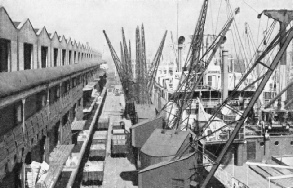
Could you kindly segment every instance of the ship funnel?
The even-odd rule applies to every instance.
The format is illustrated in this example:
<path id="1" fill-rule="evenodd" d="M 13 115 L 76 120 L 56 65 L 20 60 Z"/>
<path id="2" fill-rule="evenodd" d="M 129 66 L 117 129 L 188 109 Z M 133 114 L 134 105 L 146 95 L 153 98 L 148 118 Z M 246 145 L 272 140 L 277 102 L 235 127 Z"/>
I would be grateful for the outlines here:
<path id="1" fill-rule="evenodd" d="M 178 39 L 178 45 L 180 45 L 184 43 L 185 41 L 185 37 L 184 36 L 180 36 Z"/>
<path id="2" fill-rule="evenodd" d="M 228 70 L 228 51 L 226 50 L 222 50 L 222 61 L 221 70 L 222 92 L 222 101 L 224 101 L 228 96 L 228 73 L 229 75 Z"/>
<path id="3" fill-rule="evenodd" d="M 178 39 L 178 71 L 181 72 L 182 70 L 182 53 L 183 43 L 185 42 L 185 38 L 184 36 L 180 36 Z"/>

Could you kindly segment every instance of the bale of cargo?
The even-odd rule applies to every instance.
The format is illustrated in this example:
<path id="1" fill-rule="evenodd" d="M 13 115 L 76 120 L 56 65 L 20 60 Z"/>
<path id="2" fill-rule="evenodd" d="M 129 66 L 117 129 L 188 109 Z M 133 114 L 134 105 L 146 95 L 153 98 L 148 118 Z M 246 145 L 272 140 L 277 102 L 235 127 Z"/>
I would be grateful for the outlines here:
<path id="1" fill-rule="evenodd" d="M 101 116 L 98 121 L 98 130 L 108 130 L 109 124 L 109 117 L 107 116 Z"/>
<path id="2" fill-rule="evenodd" d="M 90 148 L 89 156 L 89 160 L 92 161 L 103 161 L 105 160 L 106 152 L 106 145 L 103 143 L 99 143 L 97 144 L 92 144 Z"/>
<path id="3" fill-rule="evenodd" d="M 86 163 L 83 171 L 83 175 L 82 184 L 85 185 L 101 185 L 103 181 L 104 171 L 104 162 L 102 161 L 87 161 L 87 163 Z"/>
<path id="4" fill-rule="evenodd" d="M 106 144 L 107 142 L 107 133 L 108 135 L 107 131 L 95 131 L 94 135 L 93 136 L 92 144 L 102 143 Z"/>

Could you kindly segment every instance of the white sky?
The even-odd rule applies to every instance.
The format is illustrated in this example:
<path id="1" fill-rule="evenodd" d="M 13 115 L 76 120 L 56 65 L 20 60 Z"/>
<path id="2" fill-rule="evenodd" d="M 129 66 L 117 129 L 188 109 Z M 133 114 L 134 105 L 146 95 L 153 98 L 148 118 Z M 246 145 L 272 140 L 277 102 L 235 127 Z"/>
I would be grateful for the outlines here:
<path id="1" fill-rule="evenodd" d="M 49 32 L 57 31 L 58 34 L 64 34 L 66 38 L 71 37 L 83 43 L 89 42 L 91 47 L 102 52 L 106 60 L 110 55 L 102 30 L 106 31 L 118 55 L 120 55 L 119 43 L 121 40 L 121 27 L 124 27 L 126 38 L 132 42 L 132 49 L 135 50 L 135 28 L 143 23 L 145 28 L 147 55 L 152 58 L 155 52 L 158 47 L 165 30 L 172 31 L 175 40 L 177 33 L 177 1 L 179 6 L 178 13 L 179 22 L 178 27 L 179 35 L 192 35 L 203 0 L 0 0 L 0 4 L 4 6 L 13 21 L 21 21 L 29 17 L 34 28 L 40 28 L 45 25 Z M 230 0 L 232 8 L 240 7 L 240 14 L 237 15 L 236 22 L 239 28 L 240 33 L 244 33 L 244 23 L 246 22 L 250 25 L 255 42 L 257 38 L 257 33 L 259 33 L 259 42 L 261 39 L 262 32 L 266 27 L 268 19 L 264 16 L 259 20 L 257 17 L 257 13 L 261 13 L 263 9 L 293 9 L 293 0 Z M 219 31 L 226 20 L 227 16 L 226 9 L 226 0 L 210 0 L 209 9 L 206 24 L 206 34 L 214 34 L 215 30 Z M 164 49 L 164 53 L 170 54 L 171 35 L 168 33 Z M 259 28 L 259 21 L 261 26 Z"/>

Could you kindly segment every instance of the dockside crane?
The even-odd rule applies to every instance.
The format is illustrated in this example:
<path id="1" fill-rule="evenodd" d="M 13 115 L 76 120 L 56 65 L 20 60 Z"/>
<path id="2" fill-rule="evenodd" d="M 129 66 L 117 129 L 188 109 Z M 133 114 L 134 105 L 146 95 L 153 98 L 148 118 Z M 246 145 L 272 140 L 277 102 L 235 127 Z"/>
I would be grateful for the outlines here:
<path id="1" fill-rule="evenodd" d="M 165 33 L 153 60 L 150 66 L 149 70 L 147 70 L 146 61 L 145 37 L 144 29 L 143 25 L 142 24 L 141 31 L 141 36 L 140 34 L 139 27 L 137 27 L 136 32 L 136 77 L 137 89 L 138 103 L 143 104 L 150 104 L 151 102 L 151 95 L 153 86 L 155 82 L 155 79 L 162 54 L 166 37 L 167 35 L 167 31 L 165 31 Z"/>
<path id="2" fill-rule="evenodd" d="M 136 76 L 136 87 L 137 103 L 143 103 L 143 96 L 142 98 L 143 93 L 144 92 L 142 92 L 144 88 L 143 87 L 143 80 L 142 82 L 143 76 L 141 64 L 141 43 L 139 27 L 137 27 L 136 30 L 136 62 L 135 66 Z"/>
<path id="3" fill-rule="evenodd" d="M 142 23 L 141 30 L 141 54 L 140 59 L 141 57 L 140 61 L 141 65 L 141 80 L 143 87 L 144 85 L 142 92 L 141 90 L 142 94 L 142 99 L 143 103 L 147 103 L 147 90 L 145 88 L 146 83 L 147 85 L 146 74 L 147 69 L 146 66 L 146 57 L 145 36 L 144 27 Z"/>
<path id="4" fill-rule="evenodd" d="M 126 78 L 126 83 L 128 90 L 129 88 L 128 94 L 130 97 L 130 98 L 134 100 L 135 93 L 134 89 L 134 85 L 132 69 L 130 53 L 132 53 L 128 51 L 128 49 L 125 37 L 124 30 L 122 27 L 122 37 L 124 57 L 124 69 L 125 71 L 123 73 Z"/>
<path id="5" fill-rule="evenodd" d="M 248 75 L 252 73 L 253 69 L 255 69 L 257 65 L 261 65 L 268 70 L 261 77 L 261 81 L 256 90 L 249 103 L 245 109 L 240 119 L 236 124 L 234 129 L 230 135 L 228 140 L 216 160 L 207 176 L 202 183 L 201 188 L 205 188 L 208 184 L 211 179 L 214 175 L 222 160 L 224 156 L 231 146 L 234 140 L 240 129 L 243 125 L 245 120 L 252 109 L 258 98 L 262 92 L 267 82 L 274 71 L 278 65 L 286 50 L 293 37 L 293 26 L 289 30 L 281 34 L 283 35 L 278 34 L 266 49 L 262 53 L 257 59 L 252 67 L 249 69 L 235 88 L 239 88 L 239 87 L 244 81 Z M 267 64 L 262 63 L 262 59 L 278 44 L 282 44 L 274 59 L 270 65 L 265 65 Z M 229 96 L 224 102 L 224 103 L 232 97 Z"/>
<path id="6" fill-rule="evenodd" d="M 122 42 L 120 42 L 120 46 L 121 60 L 121 65 L 123 68 L 124 69 L 126 68 L 122 66 L 125 66 L 125 61 L 124 52 L 122 44 Z"/>
<path id="7" fill-rule="evenodd" d="M 115 65 L 118 75 L 123 86 L 124 82 L 125 78 L 124 79 L 123 70 L 124 72 L 122 65 L 122 64 L 119 58 L 116 53 L 116 52 L 111 43 L 107 35 L 105 30 L 103 30 L 103 32 L 105 36 L 109 49 Z M 121 51 L 122 49 L 122 44 L 121 46 Z M 122 57 L 122 52 L 121 55 Z M 124 87 L 123 88 L 124 90 Z"/>
<path id="8" fill-rule="evenodd" d="M 129 57 L 128 53 L 125 53 L 125 47 L 123 51 L 123 47 L 121 42 L 120 44 L 121 52 L 121 60 L 120 60 L 107 35 L 105 31 L 106 30 L 103 30 L 108 46 L 110 50 L 111 55 L 113 59 L 117 72 L 121 82 L 123 90 L 125 94 L 125 98 L 126 102 L 129 101 L 133 101 L 133 80 L 129 74 L 128 63 L 129 65 L 128 55 Z M 122 59 L 122 63 L 121 61 Z"/>
<path id="9" fill-rule="evenodd" d="M 192 75 L 192 74 L 196 74 L 199 70 L 199 62 L 200 52 L 203 41 L 204 28 L 205 24 L 208 7 L 208 0 L 204 0 L 197 23 L 195 29 L 187 56 L 187 58 L 184 67 L 186 67 L 188 71 L 187 75 L 183 77 L 184 73 L 182 70 L 182 74 L 180 83 L 181 87 L 183 86 L 181 80 L 182 82 L 182 78 L 189 80 Z M 189 85 L 193 83 L 187 82 L 185 84 L 185 88 L 183 92 L 180 91 L 182 96 L 175 101 L 172 101 L 177 104 L 178 108 L 178 112 L 175 117 L 176 117 L 175 121 L 173 122 L 176 129 L 180 126 L 181 118 L 182 120 L 183 110 L 183 106 L 185 105 L 187 93 L 190 86 Z"/>
<path id="10" fill-rule="evenodd" d="M 121 60 L 120 60 L 115 51 L 105 31 L 103 31 L 105 36 L 115 65 L 123 88 L 125 94 L 126 106 L 130 103 L 136 102 L 140 104 L 144 104 L 151 103 L 151 90 L 153 87 L 155 81 L 155 77 L 157 72 L 164 45 L 165 39 L 167 34 L 167 30 L 165 33 L 157 51 L 151 65 L 150 70 L 147 70 L 146 61 L 145 35 L 144 27 L 142 23 L 140 34 L 139 27 L 136 28 L 136 45 L 135 76 L 135 80 L 134 78 L 131 55 L 131 44 L 129 40 L 129 46 L 127 46 L 126 40 L 123 27 L 122 30 L 122 42 L 120 42 Z"/>
<path id="11" fill-rule="evenodd" d="M 232 13 L 223 27 L 212 43 L 206 51 L 194 66 L 197 72 L 192 69 L 188 69 L 188 74 L 186 77 L 185 75 L 181 77 L 180 84 L 176 90 L 173 95 L 172 102 L 179 106 L 179 113 L 175 115 L 173 119 L 169 122 L 170 126 L 176 129 L 178 129 L 183 122 L 187 120 L 187 125 L 189 117 L 182 119 L 182 112 L 187 109 L 191 107 L 191 103 L 187 100 L 192 99 L 194 91 L 201 81 L 206 71 L 214 56 L 219 48 L 226 40 L 226 34 L 231 26 L 234 20 L 234 16 Z M 234 14 L 238 14 L 240 9 L 236 8 Z"/>
<path id="12" fill-rule="evenodd" d="M 158 49 L 152 62 L 149 70 L 147 74 L 147 89 L 148 99 L 150 103 L 151 97 L 151 93 L 153 88 L 154 82 L 155 84 L 155 79 L 159 65 L 162 53 L 164 47 L 164 43 L 167 35 L 167 31 L 165 31 L 165 33 L 162 39 Z"/>
<path id="13" fill-rule="evenodd" d="M 130 52 L 131 53 L 128 49 L 125 37 L 124 30 L 122 27 L 122 34 L 123 44 L 124 50 L 124 54 L 125 70 L 126 68 L 127 72 L 124 72 L 128 74 L 126 75 L 131 82 L 133 79 L 132 67 L 131 62 L 131 56 Z M 130 46 L 129 47 L 130 49 Z"/>

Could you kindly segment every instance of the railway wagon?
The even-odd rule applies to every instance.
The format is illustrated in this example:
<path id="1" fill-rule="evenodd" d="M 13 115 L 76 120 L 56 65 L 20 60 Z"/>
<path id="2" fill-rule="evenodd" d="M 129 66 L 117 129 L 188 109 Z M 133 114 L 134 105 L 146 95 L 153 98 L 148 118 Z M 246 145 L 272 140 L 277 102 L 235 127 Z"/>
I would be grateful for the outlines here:
<path id="1" fill-rule="evenodd" d="M 93 136 L 92 144 L 104 143 L 105 145 L 107 142 L 107 131 L 95 131 L 94 135 Z"/>
<path id="2" fill-rule="evenodd" d="M 111 152 L 112 156 L 119 156 L 123 155 L 125 156 L 128 152 L 127 137 L 128 137 L 124 129 L 114 129 L 111 141 Z"/>
<path id="3" fill-rule="evenodd" d="M 104 161 L 87 161 L 84 168 L 83 172 L 82 185 L 87 185 L 85 186 L 94 185 L 102 185 L 104 174 Z"/>
<path id="4" fill-rule="evenodd" d="M 90 148 L 89 156 L 89 160 L 92 161 L 103 161 L 105 160 L 106 152 L 106 144 L 104 143 L 95 143 L 97 144 L 92 144 Z"/>
<path id="5" fill-rule="evenodd" d="M 100 116 L 100 117 L 98 121 L 98 125 L 97 129 L 100 130 L 108 130 L 109 124 L 109 117 L 107 116 L 102 116 L 104 115 Z"/>

